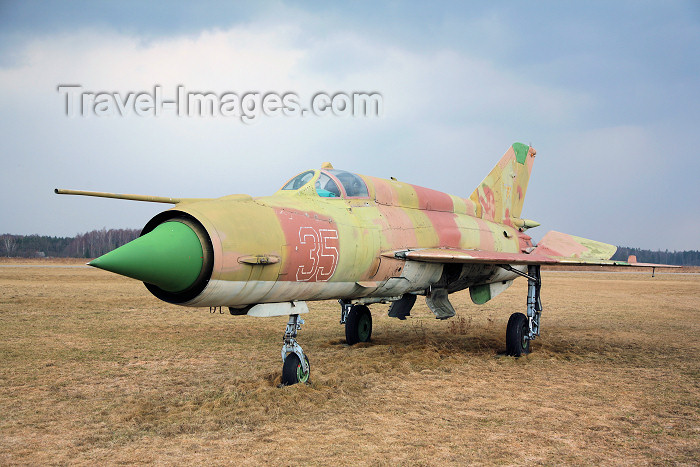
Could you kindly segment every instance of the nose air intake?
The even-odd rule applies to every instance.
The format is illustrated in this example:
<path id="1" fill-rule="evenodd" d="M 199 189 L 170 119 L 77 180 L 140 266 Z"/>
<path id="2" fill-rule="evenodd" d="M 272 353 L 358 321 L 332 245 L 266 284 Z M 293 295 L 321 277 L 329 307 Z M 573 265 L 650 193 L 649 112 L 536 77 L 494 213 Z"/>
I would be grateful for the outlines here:
<path id="1" fill-rule="evenodd" d="M 191 225 L 187 220 L 173 219 L 159 224 L 154 229 L 138 238 L 88 263 L 92 266 L 142 281 L 148 286 L 154 286 L 170 295 L 175 296 L 189 290 L 201 280 L 207 261 L 203 240 L 195 229 L 199 230 L 196 225 Z"/>

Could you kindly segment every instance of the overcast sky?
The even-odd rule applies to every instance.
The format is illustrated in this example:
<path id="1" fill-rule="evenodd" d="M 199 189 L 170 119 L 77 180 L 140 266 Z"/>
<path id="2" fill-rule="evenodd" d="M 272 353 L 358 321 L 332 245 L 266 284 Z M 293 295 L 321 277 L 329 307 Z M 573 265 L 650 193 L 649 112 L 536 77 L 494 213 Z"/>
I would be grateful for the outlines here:
<path id="1" fill-rule="evenodd" d="M 0 2 L 0 233 L 70 236 L 97 228 L 140 228 L 166 205 L 53 195 L 54 187 L 180 197 L 215 197 L 242 192 L 256 196 L 272 194 L 292 175 L 325 162 L 353 172 L 400 180 L 467 197 L 513 142 L 529 143 L 538 150 L 522 216 L 542 222 L 542 227 L 529 231 L 536 239 L 552 229 L 620 245 L 657 249 L 700 249 L 700 156 L 697 152 L 700 124 L 700 2 L 621 2 L 440 2 L 430 4 L 354 2 L 347 6 L 330 6 L 323 2 L 178 3 L 174 2 Z M 384 97 L 381 117 L 259 117 L 250 125 L 234 117 L 179 117 L 170 111 L 158 116 L 65 116 L 65 96 L 56 89 L 61 84 L 80 85 L 86 92 L 151 92 L 159 84 L 166 98 L 174 97 L 178 84 L 189 90 L 222 93 L 297 93 L 303 105 L 316 93 L 378 92 Z"/>

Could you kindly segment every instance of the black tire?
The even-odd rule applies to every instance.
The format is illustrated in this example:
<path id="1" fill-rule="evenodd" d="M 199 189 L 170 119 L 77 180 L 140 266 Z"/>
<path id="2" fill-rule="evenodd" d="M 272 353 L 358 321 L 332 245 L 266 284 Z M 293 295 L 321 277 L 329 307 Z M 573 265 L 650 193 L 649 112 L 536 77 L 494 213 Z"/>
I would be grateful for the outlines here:
<path id="1" fill-rule="evenodd" d="M 517 357 L 530 353 L 530 341 L 527 337 L 529 333 L 528 318 L 522 313 L 513 313 L 510 317 L 507 325 L 506 338 L 506 355 Z"/>
<path id="2" fill-rule="evenodd" d="M 309 382 L 310 370 L 304 375 L 300 359 L 296 353 L 289 353 L 285 359 L 282 372 L 282 385 L 291 385 L 299 383 L 304 383 Z M 308 357 L 304 356 L 308 366 L 309 362 Z"/>
<path id="3" fill-rule="evenodd" d="M 368 307 L 363 305 L 355 305 L 351 307 L 346 318 L 345 328 L 346 334 L 346 341 L 348 345 L 353 345 L 360 342 L 369 342 L 371 338 L 372 328 L 372 319 L 370 311 Z"/>

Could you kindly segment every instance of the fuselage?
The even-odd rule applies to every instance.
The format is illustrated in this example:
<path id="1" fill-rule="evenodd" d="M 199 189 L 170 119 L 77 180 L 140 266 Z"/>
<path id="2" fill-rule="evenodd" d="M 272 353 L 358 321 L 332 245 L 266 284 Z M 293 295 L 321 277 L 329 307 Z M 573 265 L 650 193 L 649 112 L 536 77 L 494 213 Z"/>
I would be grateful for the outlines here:
<path id="1" fill-rule="evenodd" d="M 512 280 L 517 275 L 492 265 L 448 265 L 401 260 L 382 254 L 393 251 L 423 248 L 474 249 L 503 252 L 520 252 L 531 246 L 530 240 L 513 226 L 481 219 L 474 201 L 401 182 L 351 174 L 333 169 L 302 172 L 274 195 L 260 198 L 237 195 L 212 200 L 184 202 L 152 219 L 144 230 L 144 234 L 169 219 L 182 219 L 198 226 L 198 234 L 203 243 L 208 271 L 202 275 L 196 290 L 185 293 L 158 293 L 157 287 L 149 286 L 150 291 L 165 300 L 187 306 L 240 306 L 298 300 L 363 299 L 367 302 L 395 299 L 406 293 L 423 293 L 439 282 L 452 292 L 476 285 Z"/>

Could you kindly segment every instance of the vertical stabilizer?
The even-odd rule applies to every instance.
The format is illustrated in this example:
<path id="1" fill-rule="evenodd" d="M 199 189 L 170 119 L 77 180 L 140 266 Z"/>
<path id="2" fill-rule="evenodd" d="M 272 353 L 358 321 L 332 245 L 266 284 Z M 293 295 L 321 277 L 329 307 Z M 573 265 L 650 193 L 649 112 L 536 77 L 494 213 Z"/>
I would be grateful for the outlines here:
<path id="1" fill-rule="evenodd" d="M 471 194 L 470 199 L 475 203 L 477 216 L 490 221 L 511 224 L 514 219 L 519 219 L 521 215 L 523 204 L 536 151 L 530 146 L 520 143 L 514 143 L 488 175 Z"/>

